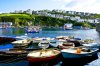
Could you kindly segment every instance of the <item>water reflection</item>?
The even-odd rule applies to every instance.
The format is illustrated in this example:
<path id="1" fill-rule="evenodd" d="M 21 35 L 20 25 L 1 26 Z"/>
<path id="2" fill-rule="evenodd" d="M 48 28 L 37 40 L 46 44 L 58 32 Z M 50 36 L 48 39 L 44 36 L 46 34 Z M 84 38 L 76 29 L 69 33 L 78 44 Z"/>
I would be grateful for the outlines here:
<path id="1" fill-rule="evenodd" d="M 21 28 L 7 28 L 5 29 L 0 29 L 0 33 L 1 37 L 3 35 L 9 36 L 16 35 L 21 35 L 25 33 L 25 29 Z"/>
<path id="2" fill-rule="evenodd" d="M 0 35 L 12 35 L 13 33 L 12 28 L 9 28 L 5 29 L 0 29 Z"/>
<path id="3" fill-rule="evenodd" d="M 12 30 L 14 35 L 20 35 L 25 34 L 25 29 L 23 28 L 13 28 L 13 30 Z"/>

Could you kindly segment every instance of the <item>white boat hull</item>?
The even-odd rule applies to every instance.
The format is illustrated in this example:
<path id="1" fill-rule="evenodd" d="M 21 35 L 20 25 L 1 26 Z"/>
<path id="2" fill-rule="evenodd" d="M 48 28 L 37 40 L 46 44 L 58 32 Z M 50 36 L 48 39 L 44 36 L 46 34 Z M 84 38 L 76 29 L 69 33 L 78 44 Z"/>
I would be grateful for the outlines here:
<path id="1" fill-rule="evenodd" d="M 60 52 L 59 50 L 51 49 L 48 49 L 44 50 L 38 50 L 30 52 L 27 56 L 27 58 L 29 62 L 34 62 L 32 63 L 36 62 L 39 62 L 50 61 L 55 59 L 59 56 Z"/>
<path id="2" fill-rule="evenodd" d="M 62 42 L 56 41 L 55 43 L 51 43 L 49 44 L 53 47 L 58 47 L 61 43 L 62 45 Z"/>
<path id="3" fill-rule="evenodd" d="M 96 48 L 100 48 L 100 44 L 98 43 L 91 43 L 87 44 L 81 44 L 86 47 Z"/>
<path id="4" fill-rule="evenodd" d="M 58 46 L 55 42 L 55 44 L 50 43 L 51 46 L 54 47 L 58 47 Z"/>

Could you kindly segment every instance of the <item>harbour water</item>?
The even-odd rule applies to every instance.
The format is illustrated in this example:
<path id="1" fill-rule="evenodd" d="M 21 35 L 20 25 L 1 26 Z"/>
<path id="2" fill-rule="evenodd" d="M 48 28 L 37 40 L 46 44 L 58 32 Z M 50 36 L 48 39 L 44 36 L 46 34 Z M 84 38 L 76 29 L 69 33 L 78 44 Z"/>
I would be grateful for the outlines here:
<path id="1" fill-rule="evenodd" d="M 100 41 L 100 36 L 98 32 L 94 29 L 86 30 L 60 30 L 56 29 L 52 30 L 44 30 L 39 33 L 25 33 L 25 30 L 22 28 L 12 28 L 10 29 L 0 29 L 0 36 L 15 36 L 26 35 L 33 38 L 34 37 L 49 37 L 64 36 L 73 36 L 77 38 L 86 39 L 92 39 L 99 43 Z M 93 62 L 94 64 L 98 62 L 96 62 L 94 61 L 98 58 L 95 56 L 91 57 L 93 58 L 89 57 L 85 59 L 84 58 L 82 59 L 61 59 L 63 58 L 57 59 L 58 61 L 51 62 L 47 63 L 48 62 L 44 63 L 41 63 L 42 66 L 49 66 L 47 65 L 52 66 L 67 66 L 71 65 L 69 66 L 74 65 L 75 66 L 75 64 L 78 66 L 90 66 L 89 63 Z M 38 63 L 34 63 L 32 64 L 27 61 L 27 58 L 21 58 L 23 59 L 12 60 L 8 60 L 12 62 L 7 62 L 3 63 L 5 62 L 2 63 L 0 60 L 0 66 L 19 66 L 17 65 L 22 66 L 34 66 L 34 64 L 40 64 Z M 14 48 L 13 47 L 11 43 L 6 43 L 8 44 L 4 44 L 0 45 L 0 49 Z M 90 65 L 92 66 L 93 64 Z"/>

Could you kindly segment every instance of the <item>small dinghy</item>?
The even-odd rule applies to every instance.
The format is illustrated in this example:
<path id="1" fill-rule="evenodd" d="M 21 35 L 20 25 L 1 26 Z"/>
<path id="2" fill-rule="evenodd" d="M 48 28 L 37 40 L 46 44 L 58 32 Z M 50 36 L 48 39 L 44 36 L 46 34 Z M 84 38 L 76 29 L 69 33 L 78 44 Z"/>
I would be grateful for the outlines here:
<path id="1" fill-rule="evenodd" d="M 65 49 L 61 50 L 61 52 L 64 58 L 80 58 L 85 57 L 92 56 L 97 53 L 99 49 L 97 48 L 80 48 L 76 47 L 78 48 L 73 48 Z"/>
<path id="2" fill-rule="evenodd" d="M 89 43 L 87 44 L 81 44 L 86 47 L 96 48 L 100 48 L 100 43 Z"/>
<path id="3" fill-rule="evenodd" d="M 50 43 L 51 48 L 52 47 L 56 47 L 54 48 L 58 47 L 59 43 L 59 42 L 55 40 L 51 40 Z"/>
<path id="4" fill-rule="evenodd" d="M 70 48 L 75 47 L 74 43 L 70 42 L 62 42 L 61 45 L 60 43 L 58 47 L 61 49 L 66 49 Z"/>
<path id="5" fill-rule="evenodd" d="M 84 39 L 86 40 L 82 40 L 78 41 L 82 44 L 85 44 L 94 43 L 95 41 L 91 39 Z"/>
<path id="6" fill-rule="evenodd" d="M 9 58 L 16 57 L 22 56 L 20 57 L 24 56 L 28 56 L 26 55 L 30 52 L 29 51 L 22 49 L 14 48 L 12 49 L 8 49 L 0 50 L 0 57 L 6 58 L 4 57 L 8 58 L 7 57 Z"/>
<path id="7" fill-rule="evenodd" d="M 33 43 L 39 43 L 44 40 L 49 41 L 54 39 L 55 38 L 45 37 L 46 38 L 42 37 L 40 38 L 38 37 L 36 38 L 34 38 L 32 39 Z"/>
<path id="8" fill-rule="evenodd" d="M 31 40 L 29 39 L 25 39 L 23 40 L 18 40 L 11 43 L 15 46 L 13 47 L 21 47 L 28 46 L 31 42 Z"/>
<path id="9" fill-rule="evenodd" d="M 60 53 L 60 51 L 55 49 L 47 49 L 43 50 L 38 50 L 31 52 L 27 55 L 27 58 L 29 62 L 38 62 L 49 61 L 54 59 L 57 58 L 57 57 Z"/>

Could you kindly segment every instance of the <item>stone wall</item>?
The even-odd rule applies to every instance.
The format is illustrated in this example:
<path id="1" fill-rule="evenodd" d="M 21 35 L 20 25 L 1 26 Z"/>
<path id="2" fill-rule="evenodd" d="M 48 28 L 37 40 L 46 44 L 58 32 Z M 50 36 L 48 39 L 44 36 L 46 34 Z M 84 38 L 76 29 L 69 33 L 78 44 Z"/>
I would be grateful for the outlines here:
<path id="1" fill-rule="evenodd" d="M 98 23 L 98 25 L 96 27 L 96 31 L 100 32 L 100 23 Z"/>

